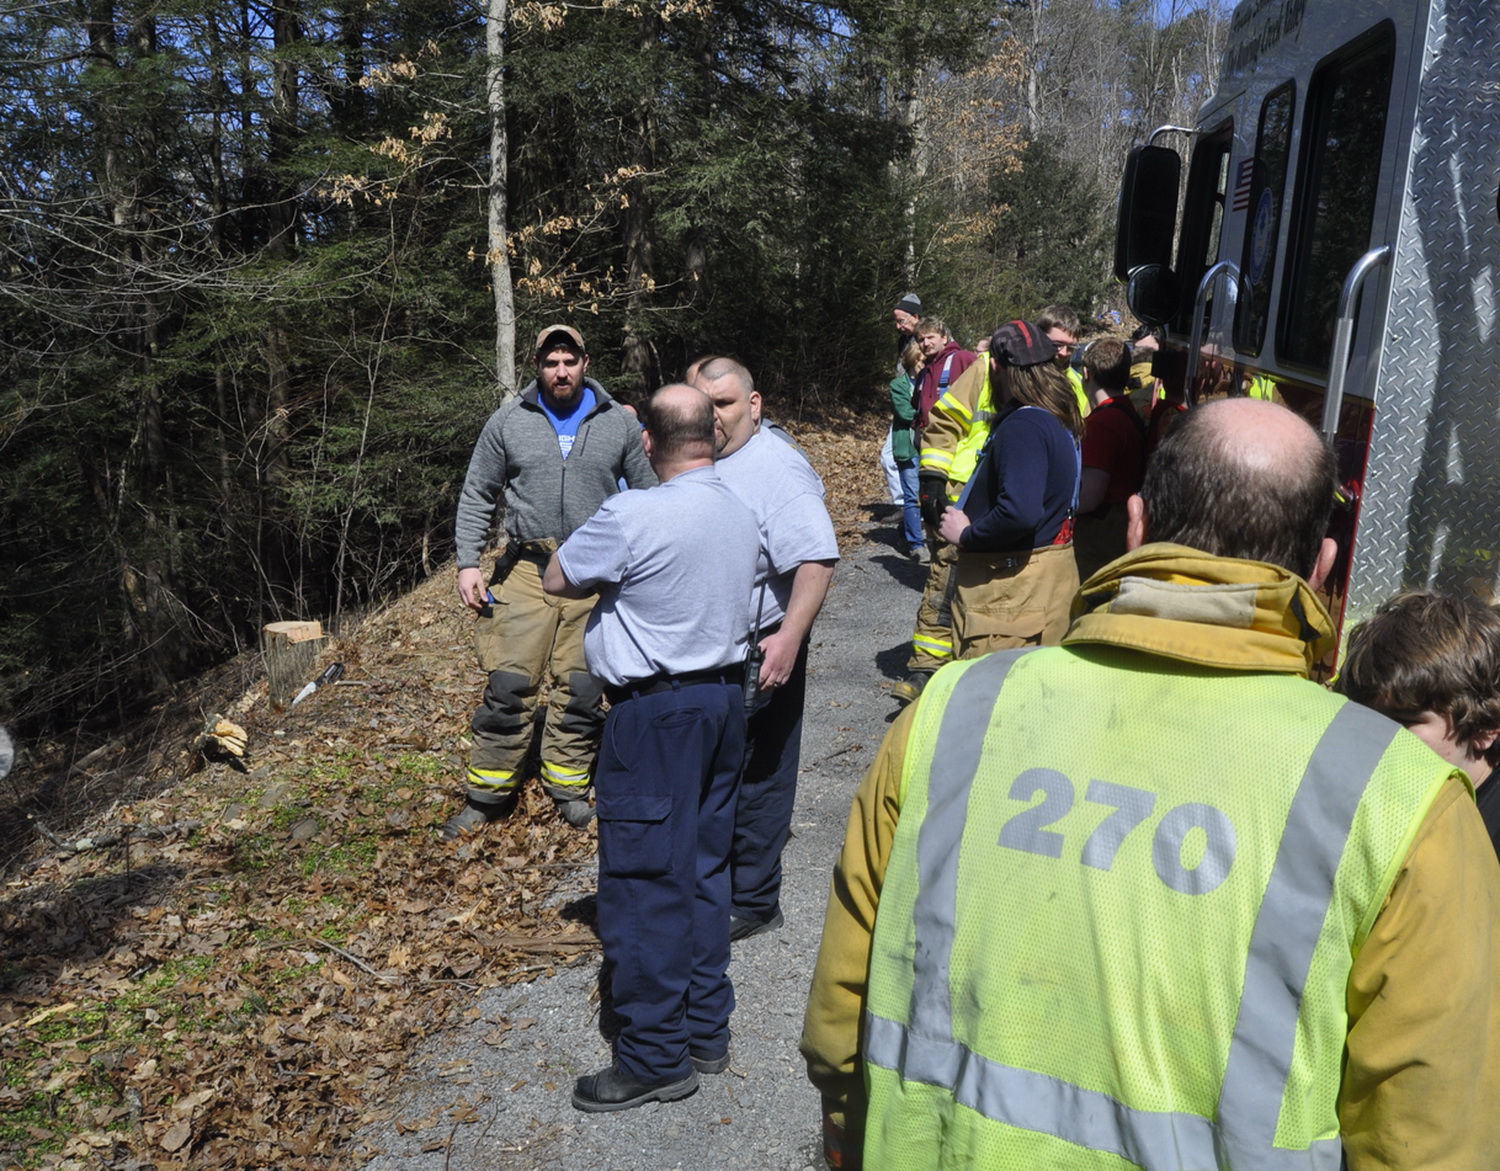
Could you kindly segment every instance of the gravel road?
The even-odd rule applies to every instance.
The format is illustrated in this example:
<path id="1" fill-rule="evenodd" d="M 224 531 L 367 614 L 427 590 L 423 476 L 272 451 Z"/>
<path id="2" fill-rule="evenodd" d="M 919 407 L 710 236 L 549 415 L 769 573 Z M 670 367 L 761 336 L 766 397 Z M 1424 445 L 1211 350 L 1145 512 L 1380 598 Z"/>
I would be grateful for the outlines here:
<path id="1" fill-rule="evenodd" d="M 599 1009 L 597 960 L 558 970 L 555 976 L 484 993 L 462 1018 L 431 1040 L 394 1091 L 392 1120 L 359 1134 L 360 1145 L 385 1152 L 366 1164 L 381 1171 L 464 1171 L 471 1168 L 538 1169 L 563 1166 L 631 1171 L 750 1167 L 775 1171 L 821 1168 L 818 1103 L 796 1048 L 834 858 L 841 842 L 850 798 L 896 710 L 887 686 L 902 675 L 924 570 L 894 553 L 895 520 L 880 518 L 863 544 L 845 550 L 830 596 L 814 629 L 798 798 L 791 841 L 784 855 L 783 929 L 735 944 L 730 971 L 737 995 L 730 1070 L 703 1078 L 699 1092 L 685 1100 L 610 1114 L 583 1114 L 570 1105 L 573 1080 L 608 1063 L 611 1055 Z M 570 903 L 590 898 L 596 880 L 592 866 L 566 876 L 553 897 Z"/>

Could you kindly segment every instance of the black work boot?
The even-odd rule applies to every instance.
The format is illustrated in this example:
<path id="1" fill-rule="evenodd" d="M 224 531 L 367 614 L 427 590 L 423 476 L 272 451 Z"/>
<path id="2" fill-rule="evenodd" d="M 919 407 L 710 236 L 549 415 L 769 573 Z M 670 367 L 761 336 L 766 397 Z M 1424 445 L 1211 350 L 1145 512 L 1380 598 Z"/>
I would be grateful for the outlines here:
<path id="1" fill-rule="evenodd" d="M 517 793 L 512 793 L 494 802 L 479 802 L 470 797 L 463 810 L 446 821 L 440 831 L 443 841 L 455 841 L 467 836 L 488 823 L 505 818 L 513 811 L 517 803 Z"/>
<path id="2" fill-rule="evenodd" d="M 572 1105 L 583 1112 L 604 1112 L 626 1110 L 654 1101 L 665 1102 L 677 1100 L 693 1094 L 699 1087 L 698 1071 L 692 1068 L 684 1078 L 659 1081 L 638 1080 L 613 1064 L 598 1072 L 578 1079 L 572 1097 Z"/>
<path id="3" fill-rule="evenodd" d="M 904 705 L 914 701 L 919 697 L 932 672 L 911 672 L 907 678 L 892 685 L 890 694 Z"/>
<path id="4" fill-rule="evenodd" d="M 556 799 L 557 810 L 559 814 L 566 823 L 575 828 L 585 828 L 596 815 L 595 807 L 589 804 L 587 800 L 580 798 Z"/>

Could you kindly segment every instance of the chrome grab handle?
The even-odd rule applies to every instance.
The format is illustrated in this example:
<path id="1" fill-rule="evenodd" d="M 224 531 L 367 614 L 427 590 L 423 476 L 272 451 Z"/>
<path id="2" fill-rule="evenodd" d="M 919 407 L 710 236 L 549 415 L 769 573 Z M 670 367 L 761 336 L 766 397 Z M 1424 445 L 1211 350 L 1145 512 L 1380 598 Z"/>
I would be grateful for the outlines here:
<path id="1" fill-rule="evenodd" d="M 1193 309 L 1193 321 L 1184 382 L 1184 396 L 1186 404 L 1190 407 L 1194 404 L 1194 387 L 1202 343 L 1204 309 L 1211 288 L 1220 275 L 1227 275 L 1232 278 L 1226 286 L 1231 318 L 1236 307 L 1240 277 L 1239 269 L 1233 261 L 1226 259 L 1216 263 L 1205 272 L 1196 291 Z"/>
<path id="2" fill-rule="evenodd" d="M 1168 133 L 1174 132 L 1192 135 L 1197 132 L 1189 127 L 1168 124 L 1155 128 L 1148 137 L 1146 145 L 1152 145 L 1158 136 Z"/>
<path id="3" fill-rule="evenodd" d="M 1321 432 L 1330 445 L 1336 437 L 1352 344 L 1356 304 L 1366 278 L 1379 266 L 1392 260 L 1391 245 L 1382 245 L 1368 251 L 1357 260 L 1346 276 L 1339 298 L 1332 351 L 1330 357 L 1329 378 L 1324 405 Z"/>

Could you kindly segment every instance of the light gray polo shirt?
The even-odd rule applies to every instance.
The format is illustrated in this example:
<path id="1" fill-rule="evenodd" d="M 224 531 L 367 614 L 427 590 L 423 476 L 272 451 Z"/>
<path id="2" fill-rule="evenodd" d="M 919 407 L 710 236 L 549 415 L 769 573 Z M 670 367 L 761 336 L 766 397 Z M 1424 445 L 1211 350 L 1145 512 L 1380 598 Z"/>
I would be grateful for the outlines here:
<path id="1" fill-rule="evenodd" d="M 759 624 L 763 630 L 784 618 L 796 568 L 806 561 L 836 561 L 839 557 L 836 536 L 824 501 L 825 489 L 819 477 L 801 451 L 762 427 L 736 452 L 719 460 L 714 466 L 722 479 L 754 512 L 762 531 L 763 551 L 752 590 L 755 602 L 759 600 L 761 583 L 769 578 Z"/>
<path id="2" fill-rule="evenodd" d="M 754 514 L 729 488 L 711 466 L 685 472 L 654 488 L 623 492 L 610 498 L 562 544 L 556 556 L 569 583 L 581 588 L 597 588 L 600 596 L 585 631 L 585 652 L 590 673 L 614 686 L 658 675 L 677 675 L 741 664 L 748 646 L 751 589 L 761 551 L 760 530 Z"/>

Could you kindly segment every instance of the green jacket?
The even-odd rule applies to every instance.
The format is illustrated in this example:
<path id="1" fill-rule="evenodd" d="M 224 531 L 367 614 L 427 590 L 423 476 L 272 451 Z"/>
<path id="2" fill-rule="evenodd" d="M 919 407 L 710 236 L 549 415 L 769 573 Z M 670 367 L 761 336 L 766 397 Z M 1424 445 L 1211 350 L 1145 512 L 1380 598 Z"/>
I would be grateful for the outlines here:
<path id="1" fill-rule="evenodd" d="M 890 381 L 889 390 L 892 412 L 892 455 L 897 461 L 914 462 L 919 455 L 914 432 L 914 420 L 916 412 L 913 380 L 903 371 Z"/>

